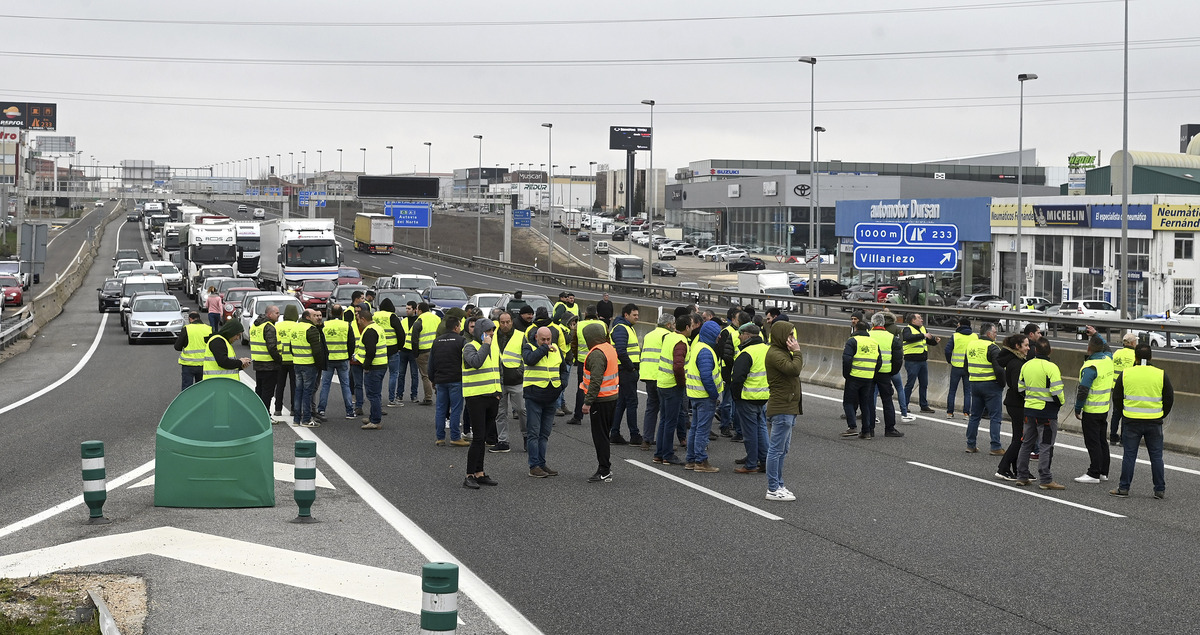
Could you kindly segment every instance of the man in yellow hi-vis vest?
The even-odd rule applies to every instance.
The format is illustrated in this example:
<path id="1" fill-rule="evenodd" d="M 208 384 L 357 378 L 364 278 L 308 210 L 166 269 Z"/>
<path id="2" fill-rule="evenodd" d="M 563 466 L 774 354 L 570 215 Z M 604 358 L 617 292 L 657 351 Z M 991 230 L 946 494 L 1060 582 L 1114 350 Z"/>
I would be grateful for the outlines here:
<path id="1" fill-rule="evenodd" d="M 968 375 L 968 387 L 972 394 L 972 406 L 966 432 L 966 453 L 977 453 L 976 438 L 981 419 L 986 413 L 989 418 L 990 455 L 1002 456 L 1004 451 L 1000 441 L 1000 433 L 1002 422 L 1002 392 L 1004 385 L 1004 368 L 997 368 L 996 362 L 1000 349 L 995 342 L 997 329 L 993 323 L 983 321 L 979 328 L 978 338 L 969 342 L 966 348 L 966 368 Z"/>
<path id="2" fill-rule="evenodd" d="M 1151 468 L 1155 499 L 1165 498 L 1165 469 L 1162 456 L 1164 447 L 1163 424 L 1173 407 L 1174 394 L 1171 382 L 1163 370 L 1150 365 L 1152 350 L 1149 345 L 1139 344 L 1134 350 L 1135 357 L 1134 365 L 1126 369 L 1115 382 L 1113 390 L 1113 405 L 1122 409 L 1122 439 L 1124 451 L 1119 486 L 1109 493 L 1117 497 L 1128 497 L 1140 444 L 1144 437 Z"/>
<path id="3" fill-rule="evenodd" d="M 1075 417 L 1081 422 L 1085 445 L 1089 456 L 1089 466 L 1086 473 L 1074 479 L 1078 483 L 1097 484 L 1108 477 L 1111 458 L 1110 451 L 1105 436 L 1108 424 L 1107 420 L 1111 402 L 1111 392 L 1116 378 L 1112 357 L 1106 340 L 1093 332 L 1089 340 L 1086 359 L 1081 368 L 1074 409 Z"/>
<path id="4" fill-rule="evenodd" d="M 945 359 L 950 366 L 950 382 L 947 400 L 947 419 L 953 419 L 957 392 L 960 384 L 963 391 L 962 400 L 962 413 L 965 419 L 970 417 L 972 399 L 965 362 L 965 353 L 970 341 L 977 338 L 971 327 L 971 321 L 969 317 L 964 316 L 959 318 L 957 329 L 948 340 L 944 348 Z"/>
<path id="5" fill-rule="evenodd" d="M 181 330 L 174 343 L 174 349 L 181 352 L 178 361 L 181 367 L 181 391 L 186 389 L 203 378 L 203 362 L 206 350 L 206 337 L 212 334 L 212 327 L 203 323 L 198 312 L 193 311 L 189 313 L 188 324 Z"/>
<path id="6" fill-rule="evenodd" d="M 1122 339 L 1122 348 L 1113 353 L 1114 375 L 1114 381 L 1122 375 L 1123 371 L 1134 365 L 1135 357 L 1134 350 L 1138 343 L 1138 336 L 1133 333 L 1126 333 Z M 1120 425 L 1122 417 L 1122 408 L 1114 401 L 1115 406 L 1111 410 L 1109 433 L 1109 439 L 1110 445 L 1121 445 L 1122 439 L 1120 432 Z"/>
<path id="7" fill-rule="evenodd" d="M 870 337 L 868 330 L 868 322 L 861 320 L 853 324 L 855 330 L 844 346 L 842 358 L 842 373 L 845 380 L 843 399 L 844 412 L 848 427 L 840 436 L 845 437 L 859 436 L 864 439 L 869 439 L 866 430 L 871 413 L 875 376 L 883 363 L 878 343 Z M 864 419 L 864 430 L 859 432 L 856 425 L 858 412 L 862 412 Z"/>

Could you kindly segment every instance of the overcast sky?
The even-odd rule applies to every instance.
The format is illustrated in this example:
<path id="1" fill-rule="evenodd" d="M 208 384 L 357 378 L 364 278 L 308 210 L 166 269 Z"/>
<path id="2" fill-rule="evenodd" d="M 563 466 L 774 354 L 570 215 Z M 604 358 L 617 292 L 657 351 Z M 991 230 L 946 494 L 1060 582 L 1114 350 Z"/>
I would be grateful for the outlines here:
<path id="1" fill-rule="evenodd" d="M 388 173 L 391 144 L 397 172 L 426 169 L 426 141 L 432 142 L 432 169 L 442 172 L 478 164 L 480 134 L 484 166 L 547 162 L 547 122 L 553 122 L 553 163 L 586 174 L 589 161 L 621 167 L 624 155 L 608 149 L 609 125 L 649 125 L 650 109 L 639 102 L 654 99 L 655 166 L 669 171 L 706 158 L 808 160 L 810 67 L 795 61 L 798 56 L 816 56 L 816 124 L 828 128 L 821 138 L 821 159 L 912 162 L 1017 149 L 1019 73 L 1037 73 L 1041 78 L 1025 85 L 1024 146 L 1037 148 L 1040 165 L 1064 165 L 1071 151 L 1101 152 L 1103 165 L 1121 144 L 1123 2 L 1117 0 L 840 0 L 638 2 L 312 1 L 109 2 L 66 0 L 8 5 L 1 13 L 4 100 L 57 102 L 59 134 L 77 136 L 79 149 L 106 165 L 135 158 L 191 167 L 241 159 L 307 153 L 308 169 L 337 169 L 339 147 L 345 170 L 362 170 L 364 146 L 368 173 Z M 1178 152 L 1179 124 L 1200 121 L 1199 1 L 1195 0 L 1130 0 L 1130 149 Z"/>

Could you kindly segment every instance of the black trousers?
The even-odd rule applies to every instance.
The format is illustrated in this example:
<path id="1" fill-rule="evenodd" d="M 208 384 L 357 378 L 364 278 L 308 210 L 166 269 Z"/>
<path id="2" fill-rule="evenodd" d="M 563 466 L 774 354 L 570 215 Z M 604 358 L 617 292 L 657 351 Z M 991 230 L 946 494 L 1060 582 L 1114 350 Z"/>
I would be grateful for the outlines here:
<path id="1" fill-rule="evenodd" d="M 1096 478 L 1109 475 L 1109 471 L 1111 458 L 1109 446 L 1105 434 L 1108 428 L 1107 413 L 1086 413 L 1082 414 L 1082 430 L 1085 444 L 1090 460 L 1087 475 Z"/>
<path id="2" fill-rule="evenodd" d="M 481 423 L 473 433 L 472 441 L 467 454 L 467 475 L 474 474 L 484 471 L 485 440 L 487 434 L 486 425 L 482 425 L 482 422 L 494 422 L 498 413 L 499 401 L 498 394 L 491 395 L 473 396 L 465 398 L 465 408 L 470 414 L 472 420 Z"/>
<path id="3" fill-rule="evenodd" d="M 295 400 L 295 377 L 294 368 L 291 363 L 286 363 L 278 373 L 277 377 L 278 381 L 274 391 L 275 405 L 275 410 L 280 411 L 284 404 L 283 397 L 286 384 L 290 389 L 289 399 L 286 403 L 290 410 Z"/>
<path id="4" fill-rule="evenodd" d="M 609 433 L 615 435 L 620 433 L 621 421 L 624 417 L 630 433 L 631 440 L 636 437 L 641 437 L 637 418 L 638 414 L 638 372 L 636 368 L 627 370 L 623 368 L 618 370 L 619 391 L 613 418 L 613 426 Z"/>
<path id="5" fill-rule="evenodd" d="M 583 377 L 584 373 L 584 364 L 581 362 L 575 362 L 577 381 L 577 387 L 573 414 L 572 418 L 578 421 L 582 421 L 582 410 L 585 394 L 582 388 Z"/>
<path id="6" fill-rule="evenodd" d="M 1012 436 L 1009 444 L 998 466 L 997 471 L 1002 474 L 1015 473 L 1016 460 L 1022 444 L 1024 420 L 1023 404 L 1014 406 L 1005 404 L 1006 410 L 1011 420 Z"/>
<path id="7" fill-rule="evenodd" d="M 885 432 L 895 429 L 896 421 L 896 409 L 892 399 L 895 393 L 891 375 L 877 375 L 874 381 L 875 389 L 878 393 L 882 402 L 883 418 L 885 425 Z M 864 425 L 864 431 L 873 433 L 878 419 L 874 405 L 874 400 L 872 395 L 869 422 L 869 427 Z"/>
<path id="8" fill-rule="evenodd" d="M 863 413 L 864 417 L 863 431 L 869 431 L 868 424 L 872 421 L 873 413 L 872 395 L 875 384 L 873 380 L 851 377 L 845 380 L 843 404 L 847 425 L 850 429 L 855 429 L 857 420 L 856 411 Z"/>
<path id="9" fill-rule="evenodd" d="M 278 382 L 278 376 L 280 372 L 277 368 L 270 370 L 255 370 L 255 380 L 256 384 L 255 391 L 263 402 L 265 407 L 270 411 L 271 400 L 275 393 Z"/>
<path id="10" fill-rule="evenodd" d="M 612 427 L 617 400 L 610 400 L 591 404 L 589 413 L 592 437 L 595 448 L 598 466 L 597 471 L 602 474 L 609 474 L 611 469 L 610 458 L 610 431 Z"/>

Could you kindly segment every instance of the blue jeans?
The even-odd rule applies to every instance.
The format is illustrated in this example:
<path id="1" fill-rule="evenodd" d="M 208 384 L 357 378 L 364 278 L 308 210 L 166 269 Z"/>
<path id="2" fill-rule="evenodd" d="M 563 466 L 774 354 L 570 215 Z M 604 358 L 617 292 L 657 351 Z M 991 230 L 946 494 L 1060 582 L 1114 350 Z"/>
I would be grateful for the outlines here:
<path id="1" fill-rule="evenodd" d="M 928 361 L 904 361 L 904 367 L 907 378 L 905 384 L 903 393 L 905 396 L 903 412 L 907 413 L 908 405 L 912 397 L 912 391 L 914 384 L 919 384 L 919 407 L 924 410 L 929 408 L 927 392 L 928 376 Z"/>
<path id="2" fill-rule="evenodd" d="M 396 401 L 398 397 L 402 402 L 402 383 L 400 386 L 401 390 L 401 394 L 397 396 L 397 387 L 402 365 L 400 353 L 398 350 L 395 354 L 389 356 L 387 365 L 388 375 L 387 381 L 388 389 L 388 402 L 392 402 Z"/>
<path id="3" fill-rule="evenodd" d="M 460 381 L 453 383 L 441 383 L 435 384 L 435 431 L 437 440 L 445 440 L 445 423 L 448 416 L 450 422 L 450 432 L 451 440 L 457 440 L 461 437 L 460 424 L 463 408 L 462 385 Z"/>
<path id="4" fill-rule="evenodd" d="M 318 402 L 318 411 L 322 413 L 326 412 L 333 376 L 337 374 L 347 416 L 355 416 L 354 404 L 349 381 L 349 360 L 329 360 L 321 376 L 321 385 Z"/>
<path id="5" fill-rule="evenodd" d="M 765 463 L 767 456 L 768 442 L 767 438 L 766 401 L 736 400 L 735 407 L 744 438 L 744 443 L 747 453 L 746 461 L 743 467 L 748 470 L 756 470 L 761 463 Z"/>
<path id="6" fill-rule="evenodd" d="M 526 447 L 528 455 L 528 464 L 530 469 L 537 467 L 545 467 L 548 438 L 553 428 L 556 407 L 554 403 L 542 403 L 526 397 L 525 406 L 527 417 L 526 431 L 527 437 Z"/>
<path id="7" fill-rule="evenodd" d="M 181 391 L 202 380 L 202 371 L 203 367 L 199 365 L 180 365 L 181 371 Z"/>
<path id="8" fill-rule="evenodd" d="M 354 364 L 350 364 L 351 387 L 353 395 L 353 408 L 361 410 L 365 404 L 364 395 L 364 373 L 363 366 Z"/>
<path id="9" fill-rule="evenodd" d="M 657 387 L 659 403 L 660 420 L 656 432 L 656 447 L 654 456 L 658 458 L 669 458 L 674 456 L 675 431 L 680 411 L 684 408 L 683 401 L 686 395 L 684 386 L 678 385 L 667 388 Z"/>
<path id="10" fill-rule="evenodd" d="M 950 382 L 947 403 L 947 413 L 950 415 L 954 414 L 956 394 L 960 381 L 963 387 L 962 413 L 971 413 L 972 397 L 968 379 L 968 372 L 964 366 L 962 368 L 951 366 L 950 373 Z"/>
<path id="11" fill-rule="evenodd" d="M 660 397 L 657 387 L 657 381 L 645 381 L 644 384 L 647 395 L 642 428 L 643 438 L 646 442 L 657 442 L 656 436 L 657 424 L 660 414 Z"/>
<path id="12" fill-rule="evenodd" d="M 766 461 L 766 469 L 769 491 L 775 491 L 784 486 L 782 475 L 782 468 L 784 459 L 789 449 L 796 416 L 788 413 L 770 416 L 771 429 Z"/>
<path id="13" fill-rule="evenodd" d="M 307 422 L 312 421 L 312 397 L 315 389 L 319 371 L 315 365 L 294 365 L 296 376 L 296 391 L 292 411 L 294 423 Z"/>
<path id="14" fill-rule="evenodd" d="M 899 372 L 891 376 L 891 382 L 895 392 L 895 395 L 900 406 L 900 410 L 901 416 L 907 416 L 908 412 L 908 394 L 903 385 Z"/>
<path id="15" fill-rule="evenodd" d="M 1163 459 L 1164 439 L 1161 419 L 1155 419 L 1152 423 L 1132 418 L 1122 418 L 1122 439 L 1124 450 L 1119 489 L 1128 490 L 1131 484 L 1140 443 L 1144 437 L 1150 461 L 1154 491 L 1159 492 L 1165 491 L 1165 471 Z"/>
<path id="16" fill-rule="evenodd" d="M 689 463 L 700 463 L 708 460 L 707 450 L 712 421 L 717 405 L 717 398 L 690 398 L 693 415 L 692 424 L 687 433 L 687 449 L 685 461 Z"/>
<path id="17" fill-rule="evenodd" d="M 419 380 L 419 372 L 417 366 L 416 356 L 410 351 L 406 349 L 401 349 L 398 353 L 400 360 L 400 364 L 398 372 L 398 380 L 396 384 L 395 397 L 403 400 L 404 386 L 406 375 L 410 376 L 410 399 L 414 400 L 416 399 Z"/>
<path id="18" fill-rule="evenodd" d="M 973 404 L 966 433 L 967 448 L 975 448 L 979 424 L 985 412 L 989 415 L 990 450 L 1001 450 L 1000 436 L 1002 411 L 1002 390 L 995 382 L 989 381 L 969 382 L 969 388 L 973 394 L 972 399 Z"/>
<path id="19" fill-rule="evenodd" d="M 638 372 L 636 368 L 632 370 L 619 369 L 618 378 L 618 385 L 619 391 L 613 417 L 613 423 L 610 432 L 610 436 L 619 434 L 623 415 L 626 420 L 631 439 L 641 436 L 637 420 L 638 400 Z"/>
<path id="20" fill-rule="evenodd" d="M 367 401 L 370 405 L 369 416 L 369 422 L 377 424 L 381 422 L 382 414 L 382 386 L 387 366 L 372 366 L 363 370 L 363 384 Z"/>

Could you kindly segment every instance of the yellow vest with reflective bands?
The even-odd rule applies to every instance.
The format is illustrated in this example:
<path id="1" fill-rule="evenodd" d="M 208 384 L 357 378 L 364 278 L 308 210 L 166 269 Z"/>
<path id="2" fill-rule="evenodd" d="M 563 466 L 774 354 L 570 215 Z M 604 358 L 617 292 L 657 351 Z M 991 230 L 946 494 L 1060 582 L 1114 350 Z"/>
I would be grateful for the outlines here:
<path id="1" fill-rule="evenodd" d="M 378 324 L 383 331 L 385 338 L 385 344 L 390 347 L 398 345 L 398 334 L 392 326 L 390 321 L 394 313 L 382 310 L 373 314 L 373 323 Z"/>
<path id="2" fill-rule="evenodd" d="M 996 345 L 993 341 L 983 338 L 978 338 L 969 343 L 966 353 L 966 364 L 968 372 L 968 380 L 972 382 L 995 381 L 996 377 L 993 363 L 987 359 L 989 350 Z"/>
<path id="3" fill-rule="evenodd" d="M 489 348 L 489 353 L 483 365 L 477 369 L 468 367 L 464 359 L 462 366 L 462 397 L 482 396 L 497 394 L 502 391 L 500 369 L 500 360 L 497 343 L 494 339 L 492 344 Z M 482 343 L 475 341 L 471 341 L 466 344 L 475 351 L 480 350 Z"/>
<path id="4" fill-rule="evenodd" d="M 609 339 L 610 343 L 615 344 L 611 334 L 618 328 L 624 328 L 627 332 L 627 343 L 625 351 L 632 363 L 636 365 L 640 365 L 641 353 L 638 339 L 635 331 L 630 325 L 622 323 L 613 326 Z"/>
<path id="5" fill-rule="evenodd" d="M 701 352 L 707 350 L 712 357 L 713 362 L 712 379 L 718 395 L 725 389 L 721 376 L 720 365 L 714 350 L 711 346 L 697 339 L 690 348 L 687 363 L 685 370 L 687 397 L 701 399 L 709 397 L 703 383 L 703 379 L 698 364 L 698 357 Z"/>
<path id="6" fill-rule="evenodd" d="M 1055 363 L 1039 358 L 1034 358 L 1027 361 L 1022 367 L 1018 384 L 1018 392 L 1025 392 L 1024 406 L 1025 410 L 1045 410 L 1053 404 L 1055 396 L 1061 403 L 1065 403 L 1063 383 L 1060 370 Z"/>
<path id="7" fill-rule="evenodd" d="M 559 307 L 565 308 L 566 313 L 572 314 L 578 318 L 579 316 L 579 304 L 575 302 L 574 306 L 567 306 L 566 303 L 559 301 L 553 307 L 553 312 L 550 316 L 553 318 L 557 316 Z"/>
<path id="8" fill-rule="evenodd" d="M 856 341 L 856 348 L 853 358 L 852 356 L 850 375 L 855 378 L 869 380 L 875 377 L 877 363 L 882 358 L 879 343 L 873 338 L 867 335 L 856 335 L 851 338 Z"/>
<path id="9" fill-rule="evenodd" d="M 1095 368 L 1097 374 L 1091 385 L 1082 411 L 1086 413 L 1107 413 L 1110 407 L 1112 389 L 1115 383 L 1116 376 L 1114 370 L 1114 364 L 1111 358 L 1105 357 L 1100 359 L 1085 361 L 1081 369 L 1081 378 L 1084 369 L 1090 367 Z"/>
<path id="10" fill-rule="evenodd" d="M 265 340 L 265 330 L 268 324 L 275 325 L 265 320 L 261 323 L 257 323 L 252 325 L 249 332 L 249 337 L 251 352 L 251 360 L 257 362 L 267 362 L 272 361 L 267 344 Z"/>
<path id="11" fill-rule="evenodd" d="M 733 355 L 735 359 L 740 350 L 740 340 L 737 328 L 731 325 L 728 325 L 723 328 L 730 334 L 730 340 L 733 350 Z"/>
<path id="12" fill-rule="evenodd" d="M 580 363 L 584 362 L 586 357 L 590 350 L 587 346 L 583 333 L 584 328 L 590 324 L 599 324 L 602 328 L 605 326 L 603 321 L 599 320 L 581 320 L 577 322 L 576 329 L 577 352 L 576 361 Z"/>
<path id="13" fill-rule="evenodd" d="M 228 355 L 232 356 L 234 350 L 232 345 L 225 337 L 218 335 L 213 335 L 206 344 L 206 349 L 203 363 L 202 380 L 221 378 L 231 379 L 236 381 L 240 381 L 240 369 L 225 369 L 218 365 L 211 347 L 213 342 L 218 341 L 224 342 Z"/>
<path id="14" fill-rule="evenodd" d="M 966 352 L 971 342 L 978 339 L 978 335 L 974 333 L 964 335 L 964 334 L 956 332 L 953 335 L 953 345 L 950 362 L 953 367 L 960 368 L 965 367 L 966 361 Z"/>
<path id="15" fill-rule="evenodd" d="M 421 322 L 421 329 L 418 344 L 418 353 L 428 351 L 432 346 L 436 338 L 440 320 L 432 311 L 420 314 L 417 319 Z"/>
<path id="16" fill-rule="evenodd" d="M 769 384 L 766 373 L 765 360 L 769 345 L 762 343 L 756 343 L 745 348 L 737 354 L 739 358 L 743 355 L 749 355 L 751 360 L 751 366 L 740 395 L 742 400 L 767 401 L 770 395 Z"/>
<path id="17" fill-rule="evenodd" d="M 308 341 L 307 336 L 310 329 L 316 329 L 315 325 L 308 322 L 298 322 L 291 328 L 291 342 L 290 346 L 294 365 L 312 365 L 316 364 L 311 344 Z"/>
<path id="18" fill-rule="evenodd" d="M 639 366 L 639 379 L 643 381 L 657 381 L 661 350 L 664 338 L 668 334 L 673 332 L 663 327 L 657 327 L 648 334 L 643 341 Z"/>
<path id="19" fill-rule="evenodd" d="M 350 329 L 350 325 L 343 320 L 332 319 L 324 323 L 323 330 L 325 337 L 329 361 L 335 361 L 348 360 L 350 352 L 348 346 L 348 337 Z"/>
<path id="20" fill-rule="evenodd" d="M 558 388 L 561 384 L 560 368 L 562 363 L 561 349 L 557 351 L 550 351 L 533 366 L 526 365 L 523 380 L 523 387 L 549 387 Z"/>
<path id="21" fill-rule="evenodd" d="M 892 345 L 894 344 L 895 336 L 885 329 L 872 329 L 869 333 L 870 337 L 879 345 L 879 351 L 882 362 L 878 373 L 887 374 L 892 372 L 893 366 L 898 361 L 893 359 L 892 352 Z"/>
<path id="22" fill-rule="evenodd" d="M 293 334 L 298 323 L 293 321 L 282 320 L 276 323 L 276 327 L 278 346 L 279 352 L 284 363 L 293 363 L 293 355 L 291 345 Z"/>
<path id="23" fill-rule="evenodd" d="M 904 344 L 903 349 L 904 355 L 909 355 L 927 353 L 928 348 L 927 341 L 923 338 L 927 333 L 926 328 L 912 325 L 907 325 L 912 334 L 921 334 L 923 337 L 920 341 Z"/>
<path id="24" fill-rule="evenodd" d="M 682 343 L 687 345 L 687 339 L 683 335 L 673 332 L 669 332 L 664 335 L 661 343 L 657 376 L 657 388 L 671 388 L 677 385 L 676 378 L 673 371 L 673 353 L 677 344 Z"/>
<path id="25" fill-rule="evenodd" d="M 206 348 L 205 337 L 213 333 L 211 327 L 200 323 L 189 323 L 184 329 L 187 334 L 187 342 L 178 359 L 178 364 L 189 366 L 203 366 Z"/>
<path id="26" fill-rule="evenodd" d="M 1114 372 L 1119 376 L 1127 369 L 1133 366 L 1135 362 L 1135 355 L 1133 349 L 1125 347 L 1114 352 L 1113 356 Z"/>
<path id="27" fill-rule="evenodd" d="M 1122 417 L 1129 419 L 1160 419 L 1164 417 L 1163 399 L 1164 383 L 1164 371 L 1156 367 L 1147 365 L 1133 365 L 1122 373 L 1123 393 L 1123 406 Z"/>
<path id="28" fill-rule="evenodd" d="M 411 330 L 411 324 L 408 316 L 400 317 L 401 332 L 397 334 L 398 338 L 398 342 L 402 350 L 411 350 L 411 344 L 410 340 Z"/>
<path id="29" fill-rule="evenodd" d="M 372 360 L 371 367 L 387 366 L 388 360 L 387 351 L 382 330 L 377 324 L 371 323 L 362 332 L 363 336 L 369 330 L 374 330 L 378 335 L 375 351 Z M 354 358 L 360 364 L 364 364 L 365 356 L 364 338 L 360 336 L 357 340 Z"/>
<path id="30" fill-rule="evenodd" d="M 514 369 L 520 368 L 522 364 L 522 347 L 525 337 L 525 332 L 515 328 L 514 329 L 509 340 L 505 346 L 501 355 L 501 363 L 505 368 Z"/>

